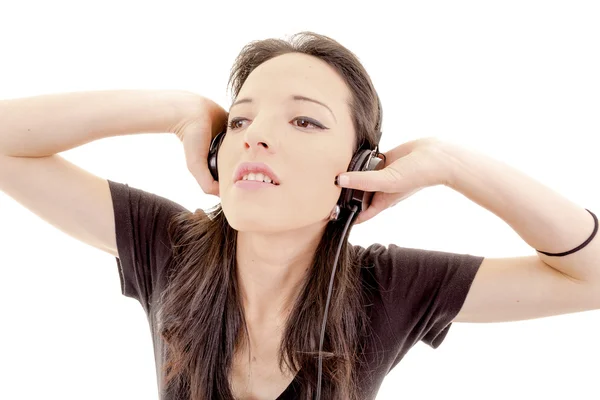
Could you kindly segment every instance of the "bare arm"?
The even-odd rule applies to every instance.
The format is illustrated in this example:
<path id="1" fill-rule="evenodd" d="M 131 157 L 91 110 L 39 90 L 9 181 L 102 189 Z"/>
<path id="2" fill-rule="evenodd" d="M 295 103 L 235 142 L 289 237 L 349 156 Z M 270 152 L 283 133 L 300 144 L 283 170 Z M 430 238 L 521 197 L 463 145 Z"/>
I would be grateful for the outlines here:
<path id="1" fill-rule="evenodd" d="M 198 113 L 200 96 L 185 92 L 171 91 L 104 91 L 47 95 L 0 102 L 0 190 L 41 218 L 63 232 L 78 240 L 118 257 L 113 205 L 107 180 L 90 173 L 56 154 L 101 138 L 136 133 L 175 133 L 177 126 Z"/>
<path id="2" fill-rule="evenodd" d="M 19 157 L 45 157 L 65 151 L 102 138 L 139 133 L 163 133 L 172 132 L 174 126 L 190 113 L 190 106 L 198 96 L 184 91 L 116 90 L 114 91 L 96 91 L 54 94 L 0 101 L 0 155 Z"/>

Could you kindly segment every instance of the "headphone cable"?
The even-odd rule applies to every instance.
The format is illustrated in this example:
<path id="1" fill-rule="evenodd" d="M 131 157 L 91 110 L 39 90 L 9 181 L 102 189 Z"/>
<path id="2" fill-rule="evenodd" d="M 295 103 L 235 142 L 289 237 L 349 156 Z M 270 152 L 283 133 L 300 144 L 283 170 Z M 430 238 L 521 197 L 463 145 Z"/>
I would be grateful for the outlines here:
<path id="1" fill-rule="evenodd" d="M 323 320 L 320 337 L 318 369 L 318 379 L 316 395 L 316 400 L 320 400 L 322 379 L 322 350 L 324 339 L 329 306 L 331 298 L 335 274 L 339 256 L 348 228 L 358 209 L 357 205 L 352 205 L 351 213 L 346 222 L 342 236 L 337 249 L 329 285 Z"/>

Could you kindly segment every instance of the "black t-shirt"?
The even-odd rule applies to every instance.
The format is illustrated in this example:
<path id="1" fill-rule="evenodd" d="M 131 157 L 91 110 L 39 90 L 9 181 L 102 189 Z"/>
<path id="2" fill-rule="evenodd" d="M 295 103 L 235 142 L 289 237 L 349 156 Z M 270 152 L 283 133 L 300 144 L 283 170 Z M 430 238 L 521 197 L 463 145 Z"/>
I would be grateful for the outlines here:
<path id="1" fill-rule="evenodd" d="M 392 369 L 419 340 L 434 348 L 440 347 L 451 326 L 451 322 L 460 311 L 483 258 L 467 254 L 461 254 L 405 248 L 394 245 L 384 246 L 377 243 L 365 248 L 354 245 L 361 265 L 365 267 L 362 275 L 368 291 L 370 329 L 375 338 L 365 350 L 368 360 L 360 374 L 361 391 L 365 400 L 374 400 L 384 378 Z M 171 216 L 186 209 L 173 201 L 151 193 L 109 180 L 114 210 L 118 255 L 117 262 L 120 279 L 122 294 L 138 300 L 146 313 L 151 331 L 161 400 L 185 400 L 175 394 L 166 392 L 161 386 L 165 346 L 158 333 L 154 313 L 154 305 L 167 283 L 166 266 L 171 254 L 167 232 L 167 225 Z M 297 399 L 294 395 L 297 384 L 295 380 L 276 400 L 286 400 Z"/>

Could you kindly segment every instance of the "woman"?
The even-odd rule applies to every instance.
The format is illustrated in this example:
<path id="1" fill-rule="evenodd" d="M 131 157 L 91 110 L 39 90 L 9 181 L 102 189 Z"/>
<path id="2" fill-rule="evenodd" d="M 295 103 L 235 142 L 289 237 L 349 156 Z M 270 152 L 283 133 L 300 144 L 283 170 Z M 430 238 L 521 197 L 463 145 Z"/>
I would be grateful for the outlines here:
<path id="1" fill-rule="evenodd" d="M 0 189 L 68 233 L 117 256 L 123 294 L 138 299 L 147 313 L 153 335 L 161 399 L 313 399 L 317 391 L 320 332 L 338 244 L 342 244 L 335 275 L 324 340 L 321 399 L 374 399 L 384 377 L 419 340 L 438 348 L 453 322 L 511 321 L 595 309 L 600 305 L 598 259 L 597 221 L 594 215 L 507 166 L 459 147 L 432 139 L 416 140 L 386 151 L 384 169 L 344 173 L 359 149 L 378 149 L 381 111 L 373 85 L 355 55 L 330 38 L 305 31 L 288 42 L 276 40 L 255 41 L 242 50 L 231 72 L 234 102 L 228 113 L 212 102 L 187 93 L 106 92 L 48 96 L 4 102 L 4 131 L 0 136 L 2 169 Z M 374 244 L 366 248 L 348 244 L 345 223 L 362 223 L 424 187 L 443 184 L 453 188 L 505 220 L 531 246 L 541 251 L 534 257 L 495 259 Z M 220 196 L 220 204 L 212 210 L 191 212 L 169 200 L 129 186 L 91 176 L 55 154 L 98 138 L 140 132 L 173 132 L 183 141 L 188 167 L 206 193 Z M 343 187 L 376 193 L 369 208 L 355 215 L 337 207 Z M 209 144 L 226 124 L 227 130 L 218 148 L 216 171 L 212 175 L 207 162 Z M 54 204 L 41 201 L 45 193 L 60 197 Z M 67 203 L 86 204 L 87 208 L 63 207 Z"/>

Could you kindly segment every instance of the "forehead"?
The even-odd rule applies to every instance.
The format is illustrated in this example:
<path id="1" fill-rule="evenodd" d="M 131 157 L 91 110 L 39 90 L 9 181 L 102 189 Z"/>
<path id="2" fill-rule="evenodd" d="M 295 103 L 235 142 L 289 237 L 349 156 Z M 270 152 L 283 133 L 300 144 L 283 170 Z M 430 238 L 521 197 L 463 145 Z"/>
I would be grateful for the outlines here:
<path id="1" fill-rule="evenodd" d="M 322 101 L 333 103 L 347 103 L 350 98 L 350 91 L 343 79 L 333 67 L 318 58 L 309 55 L 298 53 L 289 53 L 271 59 L 258 66 L 248 77 L 239 93 L 239 97 L 248 96 L 261 96 L 261 94 L 276 93 L 283 96 L 294 94 L 302 95 L 310 97 L 314 96 Z"/>

